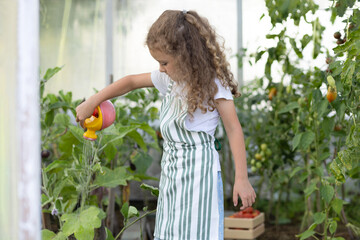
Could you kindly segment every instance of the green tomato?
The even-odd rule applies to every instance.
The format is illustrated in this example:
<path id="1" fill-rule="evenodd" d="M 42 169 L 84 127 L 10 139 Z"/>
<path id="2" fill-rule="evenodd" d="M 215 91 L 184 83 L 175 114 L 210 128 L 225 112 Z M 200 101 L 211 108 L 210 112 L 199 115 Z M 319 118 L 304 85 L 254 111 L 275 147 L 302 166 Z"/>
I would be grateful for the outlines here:
<path id="1" fill-rule="evenodd" d="M 255 165 L 256 161 L 255 159 L 251 159 L 251 165 Z"/>
<path id="2" fill-rule="evenodd" d="M 252 166 L 251 169 L 252 172 L 256 172 L 257 170 L 258 169 L 254 166 Z"/>
<path id="3" fill-rule="evenodd" d="M 270 149 L 266 149 L 265 154 L 267 155 L 265 156 L 269 156 L 268 157 L 272 155 L 272 151 Z"/>
<path id="4" fill-rule="evenodd" d="M 261 150 L 265 151 L 267 148 L 267 144 L 263 143 L 262 143 L 260 147 L 261 149 Z"/>
<path id="5" fill-rule="evenodd" d="M 255 155 L 255 159 L 260 160 L 262 159 L 262 155 L 260 153 L 256 153 Z"/>
<path id="6" fill-rule="evenodd" d="M 289 84 L 286 88 L 286 92 L 289 94 L 290 94 L 292 90 L 292 86 L 290 85 Z"/>
<path id="7" fill-rule="evenodd" d="M 265 156 L 265 151 L 262 150 L 260 153 L 260 154 L 262 157 L 261 161 Z"/>
<path id="8" fill-rule="evenodd" d="M 262 166 L 261 162 L 257 162 L 256 164 L 256 168 L 260 169 Z"/>

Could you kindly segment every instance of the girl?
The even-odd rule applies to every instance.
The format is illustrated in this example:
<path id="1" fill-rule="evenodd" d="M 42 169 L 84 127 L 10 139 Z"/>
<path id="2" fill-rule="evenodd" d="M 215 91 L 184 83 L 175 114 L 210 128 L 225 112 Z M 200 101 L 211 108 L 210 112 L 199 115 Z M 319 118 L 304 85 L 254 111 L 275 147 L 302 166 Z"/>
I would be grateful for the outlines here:
<path id="1" fill-rule="evenodd" d="M 205 239 L 223 239 L 223 198 L 219 159 L 218 154 L 214 146 L 214 133 L 221 116 L 228 137 L 235 164 L 235 183 L 233 189 L 233 202 L 236 207 L 240 195 L 242 203 L 241 210 L 249 207 L 254 203 L 256 195 L 248 179 L 246 161 L 246 156 L 243 133 L 236 113 L 232 95 L 238 96 L 239 94 L 222 47 L 217 41 L 217 35 L 206 19 L 201 17 L 194 11 L 172 11 L 168 10 L 163 13 L 151 27 L 146 38 L 146 43 L 153 58 L 159 62 L 159 70 L 148 73 L 126 76 L 108 86 L 91 97 L 77 107 L 77 121 L 83 122 L 102 101 L 122 95 L 134 89 L 146 87 L 156 87 L 164 96 L 160 111 L 160 129 L 164 140 L 159 189 L 159 194 L 154 235 L 156 239 Z"/>

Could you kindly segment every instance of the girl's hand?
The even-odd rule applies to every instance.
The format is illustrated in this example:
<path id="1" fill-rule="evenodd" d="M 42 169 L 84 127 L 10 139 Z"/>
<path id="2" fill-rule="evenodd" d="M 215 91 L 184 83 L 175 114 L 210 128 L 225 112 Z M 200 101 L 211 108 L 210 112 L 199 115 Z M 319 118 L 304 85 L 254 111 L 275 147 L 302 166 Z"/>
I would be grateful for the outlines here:
<path id="1" fill-rule="evenodd" d="M 238 179 L 236 179 L 234 184 L 233 193 L 233 198 L 234 206 L 235 206 L 239 205 L 238 204 L 239 195 L 242 202 L 242 206 L 239 208 L 242 210 L 246 209 L 246 208 L 251 206 L 255 202 L 256 194 L 248 179 L 244 180 Z"/>
<path id="2" fill-rule="evenodd" d="M 84 128 L 83 124 L 85 120 L 85 119 L 90 117 L 97 106 L 98 105 L 94 104 L 90 99 L 83 102 L 79 105 L 76 108 L 76 121 L 81 123 L 79 124 Z"/>

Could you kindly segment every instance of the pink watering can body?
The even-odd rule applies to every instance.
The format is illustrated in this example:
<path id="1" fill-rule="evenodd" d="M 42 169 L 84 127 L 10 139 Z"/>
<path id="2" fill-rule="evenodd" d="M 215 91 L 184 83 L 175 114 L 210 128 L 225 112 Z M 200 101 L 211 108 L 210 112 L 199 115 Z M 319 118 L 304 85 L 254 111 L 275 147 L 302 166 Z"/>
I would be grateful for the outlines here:
<path id="1" fill-rule="evenodd" d="M 97 139 L 96 131 L 98 131 L 104 129 L 108 127 L 115 121 L 116 115 L 115 109 L 111 101 L 108 100 L 103 102 L 98 106 L 97 106 L 93 113 L 91 117 L 86 119 L 84 123 L 84 127 L 85 126 L 87 130 L 83 135 L 85 139 L 93 141 Z"/>

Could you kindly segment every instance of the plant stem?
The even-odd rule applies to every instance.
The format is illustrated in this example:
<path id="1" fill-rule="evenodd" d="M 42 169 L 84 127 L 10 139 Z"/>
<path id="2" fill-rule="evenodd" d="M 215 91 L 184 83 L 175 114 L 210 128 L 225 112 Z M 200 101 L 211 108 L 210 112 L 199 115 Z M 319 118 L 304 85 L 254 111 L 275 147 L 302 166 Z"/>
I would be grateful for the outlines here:
<path id="1" fill-rule="evenodd" d="M 153 213 L 156 212 L 156 209 L 153 210 L 148 212 L 144 214 L 129 224 L 124 227 L 114 239 L 115 240 L 117 240 L 125 230 L 133 225 L 140 220 L 148 215 Z"/>
<path id="2" fill-rule="evenodd" d="M 281 186 L 280 190 L 277 204 L 276 205 L 275 220 L 275 225 L 277 234 L 279 230 L 278 226 L 279 228 L 279 219 L 281 200 L 283 192 L 283 188 Z"/>
<path id="3" fill-rule="evenodd" d="M 329 211 L 327 204 L 325 202 L 325 207 L 326 215 L 324 223 L 324 231 L 323 233 L 324 239 L 327 239 L 328 221 L 328 217 Z"/>

